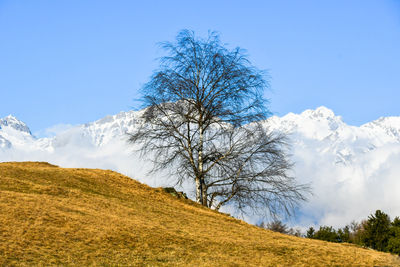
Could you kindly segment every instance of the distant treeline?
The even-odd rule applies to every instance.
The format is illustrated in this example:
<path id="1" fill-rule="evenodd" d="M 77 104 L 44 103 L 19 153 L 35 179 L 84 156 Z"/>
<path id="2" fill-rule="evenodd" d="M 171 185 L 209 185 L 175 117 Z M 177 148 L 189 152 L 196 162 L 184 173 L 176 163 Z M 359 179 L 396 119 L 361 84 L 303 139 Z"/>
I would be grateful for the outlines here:
<path id="1" fill-rule="evenodd" d="M 400 255 L 400 218 L 396 216 L 392 222 L 388 215 L 378 209 L 375 214 L 371 214 L 366 220 L 363 220 L 359 223 L 354 221 L 342 228 L 336 230 L 331 226 L 322 226 L 317 230 L 310 226 L 305 235 L 298 230 L 290 228 L 278 220 L 272 222 L 265 225 L 263 222 L 257 226 L 274 231 L 314 239 L 325 240 L 325 241 L 341 243 L 343 242 L 356 244 L 364 247 L 368 247 L 380 251 L 388 252 Z"/>

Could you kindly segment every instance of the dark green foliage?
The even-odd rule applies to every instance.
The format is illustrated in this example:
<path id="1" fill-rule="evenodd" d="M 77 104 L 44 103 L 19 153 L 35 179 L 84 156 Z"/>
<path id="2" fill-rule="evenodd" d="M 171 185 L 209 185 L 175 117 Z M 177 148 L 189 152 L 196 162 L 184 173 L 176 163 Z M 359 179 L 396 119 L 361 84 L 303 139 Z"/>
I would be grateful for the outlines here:
<path id="1" fill-rule="evenodd" d="M 312 227 L 311 227 L 307 230 L 306 235 L 306 237 L 309 238 L 314 238 L 315 233 L 315 229 Z"/>
<path id="2" fill-rule="evenodd" d="M 315 233 L 313 238 L 316 239 L 328 241 L 333 242 L 340 242 L 339 236 L 338 235 L 335 229 L 332 228 L 334 227 L 328 226 L 321 226 L 319 230 Z"/>
<path id="3" fill-rule="evenodd" d="M 350 241 L 350 230 L 349 226 L 345 226 L 344 228 L 340 229 L 338 229 L 337 233 L 339 242 L 345 242 L 349 243 Z"/>
<path id="4" fill-rule="evenodd" d="M 387 251 L 391 252 L 392 253 L 400 255 L 400 219 L 399 217 L 395 217 L 395 218 L 391 224 L 389 241 L 388 242 Z"/>
<path id="5" fill-rule="evenodd" d="M 400 227 L 400 218 L 399 217 L 395 217 L 395 218 L 392 223 L 391 225 L 394 227 Z"/>
<path id="6" fill-rule="evenodd" d="M 387 247 L 387 251 L 391 252 L 392 253 L 400 255 L 400 226 L 392 226 L 390 230 L 390 236 Z"/>
<path id="7" fill-rule="evenodd" d="M 307 232 L 306 237 L 311 238 L 328 241 L 333 242 L 350 242 L 350 235 L 351 237 L 350 228 L 351 227 L 347 226 L 345 227 L 336 231 L 333 227 L 329 226 L 321 226 L 319 230 L 317 231 L 312 227 L 309 228 Z"/>
<path id="8" fill-rule="evenodd" d="M 371 248 L 382 251 L 385 251 L 388 244 L 389 239 L 390 235 L 390 226 L 391 224 L 389 216 L 380 210 L 376 210 L 375 215 L 370 215 L 365 226 L 365 230 L 362 239 L 363 244 Z"/>
<path id="9" fill-rule="evenodd" d="M 370 215 L 367 220 L 365 220 L 360 223 L 354 221 L 343 228 L 340 228 L 336 231 L 333 227 L 323 226 L 317 231 L 312 227 L 307 230 L 306 237 L 309 238 L 318 239 L 333 242 L 345 242 L 357 244 L 361 246 L 369 247 L 377 250 L 389 252 L 400 255 L 400 218 L 396 217 L 391 223 L 389 216 L 378 209 L 374 214 Z"/>

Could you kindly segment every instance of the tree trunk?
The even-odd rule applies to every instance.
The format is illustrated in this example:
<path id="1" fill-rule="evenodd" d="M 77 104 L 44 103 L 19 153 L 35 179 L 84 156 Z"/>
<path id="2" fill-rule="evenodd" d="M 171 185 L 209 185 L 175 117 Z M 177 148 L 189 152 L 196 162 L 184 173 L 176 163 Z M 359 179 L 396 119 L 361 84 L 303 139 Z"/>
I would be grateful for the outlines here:
<path id="1" fill-rule="evenodd" d="M 199 177 L 196 177 L 195 181 L 196 185 L 196 202 L 200 204 L 202 204 L 203 200 L 202 202 L 202 186 L 201 181 Z"/>
<path id="2" fill-rule="evenodd" d="M 206 186 L 204 180 L 205 179 L 201 179 L 202 193 L 202 205 L 208 207 L 207 195 L 207 191 Z"/>
<path id="3" fill-rule="evenodd" d="M 205 191 L 204 177 L 203 174 L 203 130 L 202 125 L 203 124 L 199 123 L 199 141 L 198 160 L 198 169 L 200 177 L 199 178 L 199 183 L 200 191 L 201 196 L 199 200 L 201 201 L 200 203 L 205 206 L 207 206 L 207 199 Z M 202 120 L 202 116 L 200 116 L 200 121 Z M 196 182 L 196 187 L 197 185 L 197 180 Z"/>

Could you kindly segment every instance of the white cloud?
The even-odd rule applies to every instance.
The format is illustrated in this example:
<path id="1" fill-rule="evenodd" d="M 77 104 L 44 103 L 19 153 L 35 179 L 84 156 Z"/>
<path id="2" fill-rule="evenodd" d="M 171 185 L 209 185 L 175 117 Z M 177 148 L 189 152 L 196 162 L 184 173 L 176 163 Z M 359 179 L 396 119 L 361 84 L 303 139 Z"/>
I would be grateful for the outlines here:
<path id="1" fill-rule="evenodd" d="M 317 154 L 312 148 L 308 150 L 303 148 L 301 151 L 297 150 L 293 153 L 298 163 L 296 167 L 296 172 L 300 180 L 306 182 L 312 182 L 313 190 L 313 195 L 309 200 L 301 209 L 301 217 L 298 218 L 297 223 L 302 226 L 309 226 L 312 222 L 321 225 L 331 225 L 335 227 L 342 227 L 354 220 L 359 221 L 365 218 L 379 208 L 393 217 L 400 215 L 400 196 L 399 192 L 400 184 L 400 144 L 392 144 L 377 149 L 365 154 L 359 154 L 353 164 L 349 165 L 339 164 L 335 164 L 335 157 L 331 154 Z"/>
<path id="2" fill-rule="evenodd" d="M 34 133 L 35 136 L 39 138 L 47 137 L 53 137 L 65 131 L 74 127 L 76 126 L 69 124 L 64 124 L 60 123 L 62 124 L 57 124 L 47 128 L 43 130 L 40 130 Z"/>

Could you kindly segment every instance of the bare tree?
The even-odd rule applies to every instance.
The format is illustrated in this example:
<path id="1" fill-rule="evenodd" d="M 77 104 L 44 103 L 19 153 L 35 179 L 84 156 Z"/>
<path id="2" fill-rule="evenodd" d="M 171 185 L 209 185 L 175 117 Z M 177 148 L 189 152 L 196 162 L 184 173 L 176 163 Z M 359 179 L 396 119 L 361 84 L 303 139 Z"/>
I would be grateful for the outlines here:
<path id="1" fill-rule="evenodd" d="M 277 232 L 283 233 L 286 234 L 292 233 L 294 231 L 290 228 L 288 228 L 288 226 L 280 221 L 281 220 L 276 219 L 271 222 L 268 223 L 266 228 L 272 231 Z"/>
<path id="2" fill-rule="evenodd" d="M 286 155 L 286 139 L 282 134 L 272 133 L 261 123 L 269 114 L 263 94 L 268 85 L 265 79 L 265 73 L 252 66 L 241 48 L 229 50 L 222 45 L 217 34 L 210 32 L 207 39 L 195 38 L 193 31 L 184 30 L 177 35 L 176 43 L 163 43 L 162 47 L 169 53 L 160 60 L 160 67 L 142 89 L 145 110 L 142 115 L 144 123 L 135 132 L 129 133 L 131 143 L 140 144 L 142 156 L 153 154 L 154 171 L 169 169 L 180 183 L 188 179 L 195 183 L 196 193 L 196 201 L 207 207 L 218 209 L 229 202 L 242 211 L 252 207 L 254 211 L 267 210 L 272 213 L 283 211 L 289 214 L 299 202 L 305 200 L 304 196 L 307 186 L 297 184 L 294 178 L 288 174 L 292 166 Z"/>

